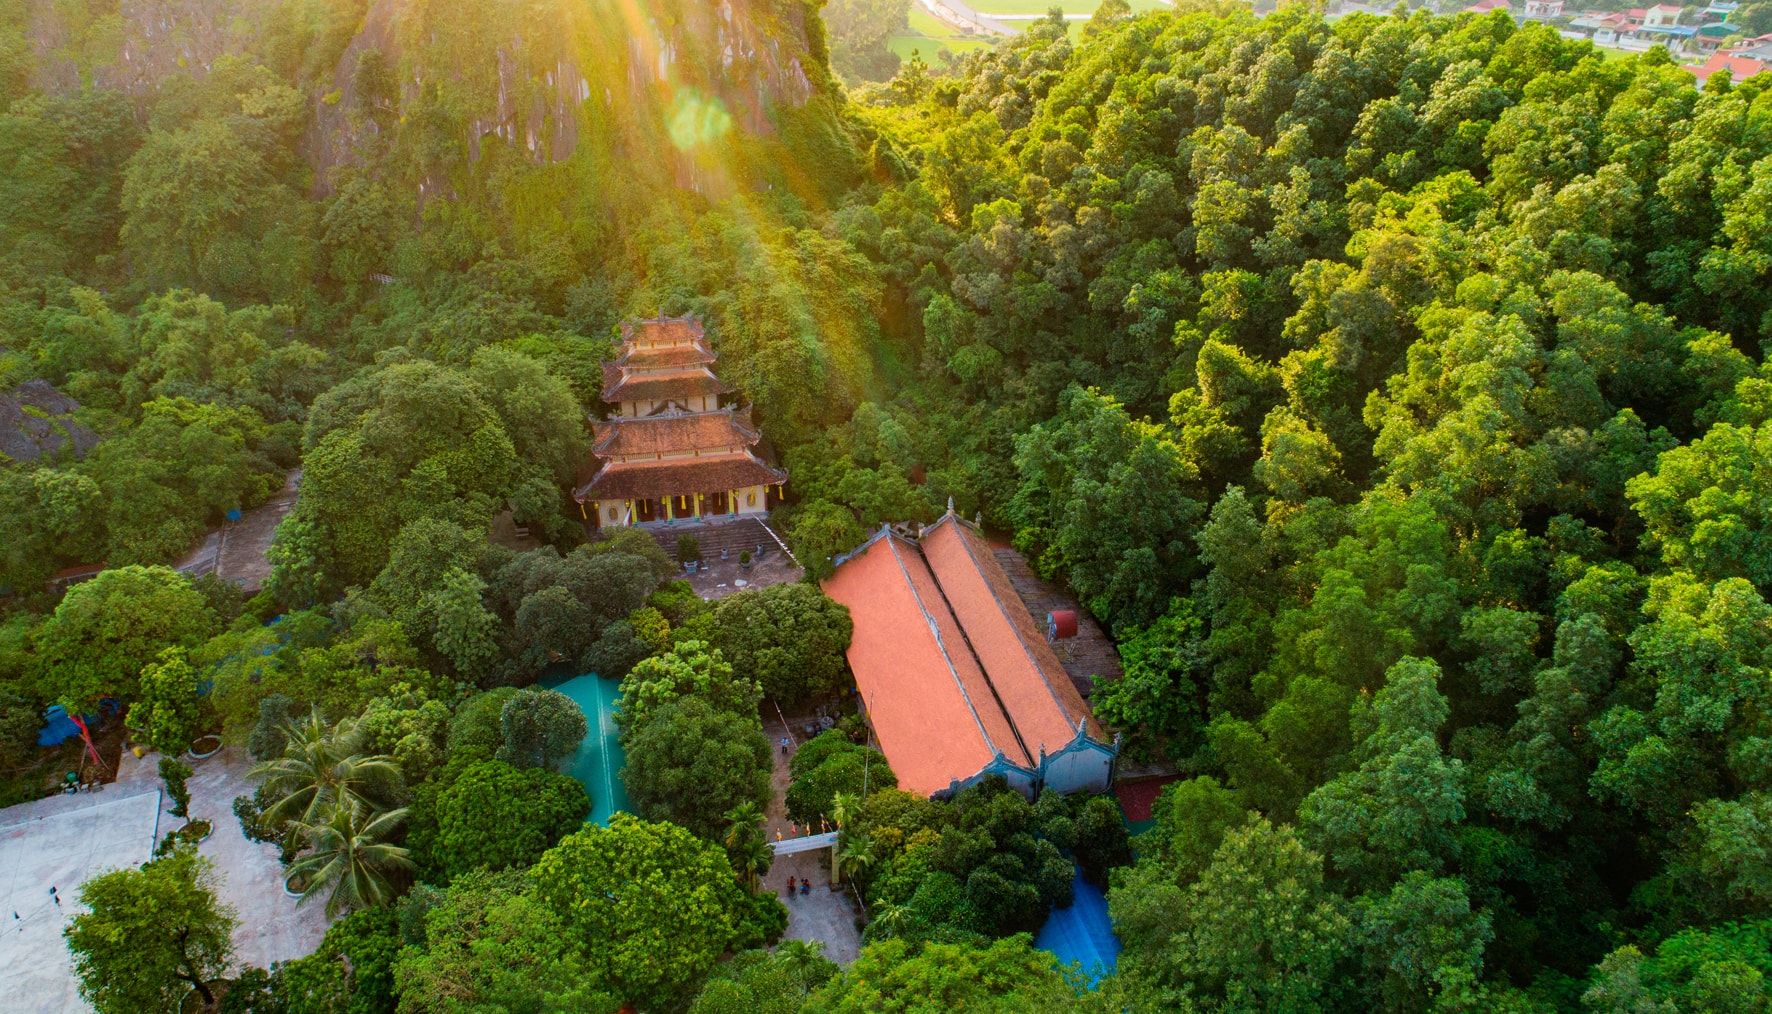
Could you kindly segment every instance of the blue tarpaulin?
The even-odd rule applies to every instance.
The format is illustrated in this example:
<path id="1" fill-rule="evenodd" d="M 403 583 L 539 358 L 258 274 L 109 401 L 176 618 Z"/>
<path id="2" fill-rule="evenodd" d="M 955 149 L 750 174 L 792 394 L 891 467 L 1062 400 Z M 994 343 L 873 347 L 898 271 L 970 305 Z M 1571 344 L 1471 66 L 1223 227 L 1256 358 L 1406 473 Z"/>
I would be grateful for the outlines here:
<path id="1" fill-rule="evenodd" d="M 56 746 L 68 739 L 81 736 L 80 728 L 61 705 L 51 705 L 45 712 L 46 727 L 38 733 L 38 746 Z M 116 713 L 121 704 L 113 698 L 105 698 L 100 703 L 100 716 Z M 90 728 L 98 723 L 98 716 L 88 714 L 80 717 Z"/>
<path id="2" fill-rule="evenodd" d="M 1039 932 L 1034 945 L 1055 955 L 1062 965 L 1078 963 L 1092 986 L 1103 976 L 1114 971 L 1121 946 L 1113 931 L 1104 894 L 1101 889 L 1087 882 L 1078 870 L 1073 879 L 1074 900 L 1070 906 L 1053 910 Z"/>
<path id="3" fill-rule="evenodd" d="M 48 725 L 38 734 L 38 746 L 55 746 L 70 738 L 78 737 L 80 732 L 79 728 L 68 715 L 64 707 L 60 705 L 53 705 L 44 713 Z"/>

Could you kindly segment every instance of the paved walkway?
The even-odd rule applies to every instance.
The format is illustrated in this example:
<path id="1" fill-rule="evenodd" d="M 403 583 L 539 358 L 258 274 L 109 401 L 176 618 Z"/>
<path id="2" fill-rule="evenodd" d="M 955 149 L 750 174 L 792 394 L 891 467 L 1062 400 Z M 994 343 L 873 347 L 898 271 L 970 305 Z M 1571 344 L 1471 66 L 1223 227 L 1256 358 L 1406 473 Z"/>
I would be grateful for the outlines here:
<path id="1" fill-rule="evenodd" d="M 246 840 L 231 807 L 235 796 L 251 794 L 255 786 L 245 775 L 252 765 L 242 749 L 230 746 L 217 755 L 203 760 L 183 759 L 195 771 L 187 783 L 191 794 L 190 814 L 213 822 L 214 832 L 199 847 L 199 853 L 214 861 L 220 881 L 219 899 L 234 909 L 240 921 L 234 935 L 236 964 L 263 967 L 309 954 L 317 947 L 328 925 L 322 897 L 298 908 L 295 899 L 284 892 L 277 847 Z M 141 772 L 157 777 L 158 754 L 148 753 L 141 761 L 125 751 L 118 776 Z M 180 825 L 177 818 L 162 816 L 161 833 Z"/>
<path id="2" fill-rule="evenodd" d="M 217 572 L 220 577 L 238 585 L 250 595 L 261 589 L 271 569 L 267 553 L 277 526 L 293 508 L 297 499 L 301 473 L 299 467 L 286 474 L 283 489 L 262 506 L 245 512 L 241 521 L 229 523 L 223 530 L 223 538 L 217 554 Z"/>
<path id="3" fill-rule="evenodd" d="M 833 889 L 829 882 L 829 854 L 827 850 L 817 850 L 782 857 L 773 862 L 764 887 L 779 892 L 789 911 L 789 923 L 783 939 L 814 940 L 824 944 L 824 957 L 846 967 L 859 956 L 860 932 L 856 925 L 857 913 L 849 889 Z M 786 895 L 787 880 L 791 876 L 799 880 L 810 879 L 812 886 L 807 894 Z"/>
<path id="4" fill-rule="evenodd" d="M 852 895 L 847 890 L 839 891 L 830 888 L 830 851 L 825 848 L 776 857 L 762 886 L 778 893 L 789 911 L 789 924 L 783 939 L 817 940 L 824 945 L 824 956 L 841 965 L 848 965 L 859 953 L 860 937 Z M 764 702 L 764 731 L 773 744 L 772 797 L 766 810 L 765 837 L 771 843 L 802 835 L 806 829 L 789 825 L 785 809 L 785 792 L 790 783 L 789 764 L 791 753 L 808 739 L 804 727 L 809 717 L 789 715 L 786 726 L 775 713 L 772 703 Z M 787 881 L 790 876 L 798 881 L 810 879 L 813 886 L 807 895 L 787 895 Z M 789 738 L 790 752 L 784 755 L 778 743 L 785 736 Z"/>
<path id="5" fill-rule="evenodd" d="M 118 792 L 108 790 L 36 801 L 63 803 L 59 811 L 30 816 L 0 829 L 0 941 L 0 1007 L 19 1014 L 70 1014 L 90 1010 L 78 995 L 70 957 L 61 934 L 66 924 L 78 911 L 78 889 L 86 880 L 108 869 L 141 864 L 151 856 L 160 804 L 159 791 Z M 0 813 L 0 820 L 15 817 L 19 807 Z"/>
<path id="6" fill-rule="evenodd" d="M 267 554 L 277 526 L 292 509 L 297 499 L 301 472 L 299 468 L 286 473 L 282 490 L 261 506 L 244 512 L 240 521 L 224 523 L 222 527 L 211 532 L 184 558 L 174 565 L 177 569 L 195 577 L 212 574 L 237 585 L 250 595 L 260 590 L 271 569 Z"/>
<path id="7" fill-rule="evenodd" d="M 125 750 L 120 759 L 117 780 L 98 792 L 53 796 L 0 811 L 0 920 L 0 965 L 0 1009 L 21 1014 L 75 1014 L 89 1009 L 78 997 L 71 965 L 61 934 L 65 920 L 77 912 L 78 887 L 96 873 L 147 862 L 158 838 L 183 823 L 170 815 L 157 772 L 159 756 L 150 752 L 140 759 Z M 239 749 L 229 748 L 212 758 L 185 761 L 192 769 L 190 814 L 212 821 L 215 829 L 198 850 L 214 862 L 219 881 L 218 897 L 240 918 L 233 940 L 237 965 L 265 966 L 309 954 L 318 946 L 328 924 L 320 898 L 298 909 L 295 899 L 284 893 L 276 847 L 247 841 L 232 811 L 232 800 L 254 788 L 245 776 L 250 764 Z M 46 888 L 54 885 L 63 901 L 58 909 Z"/>
<path id="8" fill-rule="evenodd" d="M 748 571 L 744 570 L 734 554 L 726 561 L 716 559 L 705 561 L 696 575 L 686 575 L 696 594 L 707 600 L 719 599 L 749 588 L 763 588 L 771 585 L 796 582 L 803 578 L 805 572 L 783 553 L 778 550 L 768 553 Z"/>

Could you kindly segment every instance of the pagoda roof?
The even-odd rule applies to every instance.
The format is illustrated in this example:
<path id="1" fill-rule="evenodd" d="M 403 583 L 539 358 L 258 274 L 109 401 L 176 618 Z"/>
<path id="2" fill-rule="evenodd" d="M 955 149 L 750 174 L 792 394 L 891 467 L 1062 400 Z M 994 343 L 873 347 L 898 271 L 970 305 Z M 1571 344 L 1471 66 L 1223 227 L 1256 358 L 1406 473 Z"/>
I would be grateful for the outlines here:
<path id="1" fill-rule="evenodd" d="M 723 394 L 732 389 L 704 368 L 690 368 L 665 372 L 630 374 L 618 367 L 619 376 L 611 377 L 611 367 L 605 364 L 605 386 L 601 396 L 605 402 L 616 403 L 628 401 L 671 399 Z"/>
<path id="2" fill-rule="evenodd" d="M 594 454 L 606 458 L 637 454 L 649 454 L 697 449 L 745 448 L 755 445 L 761 437 L 750 422 L 750 408 L 726 409 L 714 412 L 694 413 L 671 412 L 649 417 L 613 419 L 595 424 Z"/>
<path id="3" fill-rule="evenodd" d="M 666 317 L 662 315 L 657 318 L 645 319 L 623 322 L 621 327 L 624 343 L 650 345 L 656 344 L 669 345 L 701 340 L 706 333 L 699 315 L 691 314 L 680 317 Z"/>
<path id="4" fill-rule="evenodd" d="M 604 364 L 606 368 L 611 365 L 636 369 L 661 369 L 714 363 L 718 358 L 705 344 L 698 341 L 694 344 L 658 346 L 624 345 L 622 353 L 610 364 Z"/>
<path id="5" fill-rule="evenodd" d="M 592 499 L 627 500 L 726 491 L 759 485 L 773 485 L 786 481 L 786 472 L 769 467 L 748 452 L 656 461 L 607 463 L 573 493 L 580 502 Z"/>

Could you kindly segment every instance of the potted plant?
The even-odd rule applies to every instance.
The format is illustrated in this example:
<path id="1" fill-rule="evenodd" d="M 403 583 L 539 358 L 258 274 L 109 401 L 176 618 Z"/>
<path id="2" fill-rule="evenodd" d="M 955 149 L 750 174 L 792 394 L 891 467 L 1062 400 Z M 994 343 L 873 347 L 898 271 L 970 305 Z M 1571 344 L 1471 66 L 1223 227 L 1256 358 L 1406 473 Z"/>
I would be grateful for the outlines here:
<path id="1" fill-rule="evenodd" d="M 752 567 L 752 557 L 749 550 L 742 550 L 739 556 L 741 570 L 748 572 Z"/>
<path id="2" fill-rule="evenodd" d="M 213 831 L 213 823 L 204 819 L 196 819 L 188 822 L 181 827 L 166 834 L 154 851 L 156 856 L 162 856 L 183 844 L 195 846 L 210 837 Z"/>
<path id="3" fill-rule="evenodd" d="M 692 574 L 696 572 L 702 557 L 699 541 L 693 535 L 684 534 L 677 540 L 677 556 L 687 572 Z"/>
<path id="4" fill-rule="evenodd" d="M 193 760 L 201 760 L 219 753 L 223 745 L 219 735 L 211 733 L 198 736 L 192 740 L 187 751 Z"/>

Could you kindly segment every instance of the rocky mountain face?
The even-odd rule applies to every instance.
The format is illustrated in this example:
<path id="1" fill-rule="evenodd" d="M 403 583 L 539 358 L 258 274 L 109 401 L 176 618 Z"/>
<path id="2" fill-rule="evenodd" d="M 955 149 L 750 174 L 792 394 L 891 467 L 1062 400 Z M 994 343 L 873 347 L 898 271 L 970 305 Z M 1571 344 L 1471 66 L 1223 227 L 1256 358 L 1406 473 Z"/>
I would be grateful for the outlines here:
<path id="1" fill-rule="evenodd" d="M 61 93 L 88 86 L 112 88 L 144 101 L 178 75 L 202 76 L 222 57 L 238 53 L 299 81 L 314 114 L 304 147 L 317 192 L 325 192 L 332 166 L 350 161 L 378 136 L 417 121 L 436 126 L 477 161 L 485 139 L 500 138 L 539 165 L 567 159 L 590 137 L 601 139 L 614 157 L 657 150 L 657 134 L 737 129 L 762 136 L 774 130 L 776 111 L 798 109 L 829 88 L 822 24 L 806 0 L 667 0 L 641 5 L 615 0 L 120 0 L 76 6 L 32 0 L 28 34 L 35 55 L 36 87 Z M 677 172 L 681 185 L 695 186 L 693 162 L 685 157 Z"/>
<path id="2" fill-rule="evenodd" d="M 9 394 L 0 392 L 0 457 L 20 462 L 32 462 L 45 458 L 57 458 L 65 453 L 82 458 L 98 441 L 97 435 L 73 419 L 73 413 L 81 406 L 44 380 L 34 379 L 21 384 Z"/>

